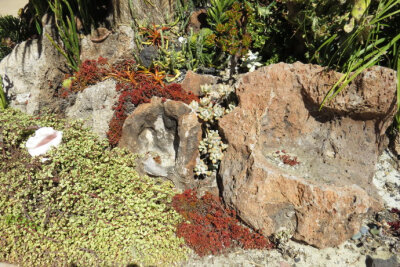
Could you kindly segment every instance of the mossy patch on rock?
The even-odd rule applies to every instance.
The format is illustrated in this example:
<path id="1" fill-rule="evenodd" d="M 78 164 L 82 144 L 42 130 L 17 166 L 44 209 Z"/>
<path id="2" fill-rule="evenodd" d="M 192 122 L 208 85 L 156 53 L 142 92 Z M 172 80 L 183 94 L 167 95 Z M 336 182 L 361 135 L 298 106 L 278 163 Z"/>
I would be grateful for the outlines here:
<path id="1" fill-rule="evenodd" d="M 135 170 L 135 157 L 128 152 L 117 148 L 110 150 L 107 142 L 99 140 L 78 122 L 69 122 L 57 119 L 50 115 L 32 117 L 11 109 L 0 111 L 0 261 L 15 263 L 25 266 L 62 266 L 72 264 L 80 266 L 120 266 L 132 263 L 150 265 L 165 265 L 183 259 L 188 251 L 181 240 L 175 236 L 175 226 L 182 220 L 170 205 L 174 190 L 170 183 L 163 182 L 144 176 L 139 176 Z M 53 149 L 45 156 L 49 160 L 41 162 L 42 157 L 31 158 L 23 145 L 37 127 L 52 127 L 63 132 L 63 143 L 58 147 Z"/>

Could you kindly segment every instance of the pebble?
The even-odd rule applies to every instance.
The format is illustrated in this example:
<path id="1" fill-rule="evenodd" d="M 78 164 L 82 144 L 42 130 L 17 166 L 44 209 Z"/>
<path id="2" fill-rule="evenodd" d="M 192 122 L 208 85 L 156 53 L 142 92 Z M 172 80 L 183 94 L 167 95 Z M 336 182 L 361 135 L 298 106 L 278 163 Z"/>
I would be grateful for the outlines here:
<path id="1" fill-rule="evenodd" d="M 380 234 L 380 230 L 377 228 L 372 229 L 370 230 L 371 234 L 375 235 L 379 235 Z"/>
<path id="2" fill-rule="evenodd" d="M 357 240 L 361 238 L 362 236 L 361 232 L 356 233 L 355 235 L 353 235 L 352 239 L 355 240 Z"/>
<path id="3" fill-rule="evenodd" d="M 360 230 L 360 233 L 363 235 L 367 235 L 368 233 L 368 227 L 364 226 L 362 226 Z"/>

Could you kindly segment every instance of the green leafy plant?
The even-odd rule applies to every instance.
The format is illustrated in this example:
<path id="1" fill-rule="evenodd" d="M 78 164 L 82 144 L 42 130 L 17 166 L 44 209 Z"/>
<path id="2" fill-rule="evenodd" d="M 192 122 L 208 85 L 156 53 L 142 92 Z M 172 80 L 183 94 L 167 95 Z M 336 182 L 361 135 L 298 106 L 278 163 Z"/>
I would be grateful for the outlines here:
<path id="1" fill-rule="evenodd" d="M 241 2 L 238 1 L 231 3 L 232 1 L 222 0 L 224 1 L 216 0 L 211 3 L 216 6 L 212 6 L 207 12 L 208 18 L 207 20 L 214 33 L 208 37 L 207 41 L 211 44 L 215 44 L 219 51 L 217 51 L 216 55 L 220 55 L 215 59 L 216 63 L 225 61 L 228 55 L 230 59 L 230 73 L 233 74 L 240 58 L 247 54 L 248 51 L 252 42 L 251 36 L 248 32 L 248 22 L 254 14 L 254 11 L 249 3 L 245 1 Z"/>
<path id="2" fill-rule="evenodd" d="M 172 31 L 177 29 L 176 27 L 166 26 L 161 26 L 152 24 L 152 27 L 140 27 L 140 33 L 147 41 L 141 43 L 147 45 L 152 45 L 153 47 L 157 47 L 157 55 L 149 66 L 155 69 L 163 71 L 174 77 L 167 80 L 170 82 L 172 81 L 180 75 L 179 69 L 184 68 L 186 63 L 185 53 L 185 49 L 180 49 L 180 45 L 179 40 L 184 37 L 177 38 L 176 34 Z"/>
<path id="3" fill-rule="evenodd" d="M 0 77 L 0 109 L 4 110 L 5 109 L 6 109 L 8 105 L 7 103 L 7 99 L 6 99 L 3 87 L 3 81 L 1 75 Z"/>
<path id="4" fill-rule="evenodd" d="M 46 36 L 62 55 L 66 58 L 68 62 L 68 66 L 75 71 L 79 71 L 78 70 L 80 63 L 80 47 L 79 36 L 77 30 L 74 14 L 67 0 L 55 0 L 54 4 L 49 3 L 51 9 L 54 13 L 56 18 L 56 24 L 58 31 L 58 33 L 63 43 L 63 48 L 57 44 L 51 36 L 47 32 Z M 64 18 L 63 9 L 63 4 L 68 8 L 69 15 Z"/>
<path id="5" fill-rule="evenodd" d="M 187 65 L 188 69 L 196 70 L 201 67 L 208 67 L 213 65 L 213 60 L 215 56 L 215 47 L 211 43 L 207 41 L 209 36 L 213 34 L 212 30 L 208 28 L 204 28 L 194 35 L 192 31 L 188 37 L 189 43 L 184 43 L 183 48 L 186 58 L 188 58 Z"/>
<path id="6" fill-rule="evenodd" d="M 204 27 L 200 32 L 195 34 L 191 31 L 189 35 L 183 35 L 175 38 L 171 43 L 167 41 L 162 44 L 159 48 L 158 56 L 153 64 L 173 76 L 175 77 L 167 80 L 171 81 L 178 77 L 180 73 L 179 69 L 196 70 L 201 67 L 207 67 L 213 65 L 213 58 L 215 54 L 214 47 L 207 42 L 207 37 L 213 32 L 209 29 Z"/>
<path id="7" fill-rule="evenodd" d="M 92 11 L 95 10 L 99 5 L 104 4 L 104 1 L 100 1 L 100 4 L 98 1 L 88 0 L 76 0 L 77 9 L 82 21 L 82 25 L 85 31 L 86 32 L 90 32 L 91 28 L 91 26 L 95 24 L 95 22 L 93 16 L 96 13 Z"/>
<path id="8" fill-rule="evenodd" d="M 36 30 L 38 34 L 42 34 L 42 25 L 41 20 L 44 15 L 48 12 L 49 8 L 49 1 L 47 0 L 46 1 L 40 0 L 30 0 L 29 3 L 33 8 L 34 9 L 34 13 L 32 14 L 36 29 Z"/>
<path id="9" fill-rule="evenodd" d="M 286 13 L 283 18 L 287 20 L 291 26 L 293 39 L 298 44 L 294 55 L 303 61 L 308 61 L 315 56 L 316 52 L 320 46 L 326 39 L 334 34 L 345 35 L 344 27 L 351 17 L 350 13 L 353 5 L 353 1 L 345 0 L 338 1 L 334 0 L 325 0 L 321 1 L 317 0 L 304 1 L 296 0 L 285 0 L 282 2 L 286 5 L 285 10 L 280 11 Z M 327 60 L 327 57 L 322 57 L 319 63 L 325 66 L 324 60 Z M 286 36 L 286 38 L 290 38 L 292 36 Z"/>
<path id="10" fill-rule="evenodd" d="M 90 33 L 93 26 L 98 26 L 104 19 L 107 13 L 107 6 L 109 2 L 108 0 L 72 0 L 67 2 L 74 12 L 75 16 L 74 18 L 81 23 L 82 28 L 77 30 L 81 30 L 86 33 Z M 33 11 L 31 16 L 32 16 L 35 23 L 36 29 L 39 34 L 42 34 L 42 25 L 41 21 L 43 17 L 48 13 L 51 17 L 54 13 L 51 6 L 56 4 L 56 0 L 30 0 L 28 4 L 29 6 Z M 67 6 L 62 6 L 63 12 L 61 13 L 68 13 Z"/>
<path id="11" fill-rule="evenodd" d="M 179 0 L 175 2 L 175 17 L 177 20 L 180 34 L 184 32 L 189 22 L 190 18 L 190 13 L 195 10 L 195 5 L 194 1 L 190 0 L 189 1 L 185 0 Z"/>
<path id="12" fill-rule="evenodd" d="M 140 57 L 136 56 L 137 61 L 147 67 L 141 66 L 142 69 L 147 69 L 152 68 L 163 72 L 164 71 L 169 74 L 176 77 L 180 75 L 179 69 L 183 68 L 186 61 L 182 51 L 174 44 L 177 42 L 176 31 L 175 23 L 168 25 L 158 25 L 152 24 L 145 27 L 139 27 L 139 33 L 136 38 L 136 42 L 140 50 L 144 49 L 144 45 L 153 47 L 156 50 L 153 57 L 154 57 L 152 62 L 145 64 L 141 61 Z M 170 79 L 171 81 L 175 79 Z"/>
<path id="13" fill-rule="evenodd" d="M 279 22 L 284 20 L 278 20 L 271 15 L 282 11 L 277 8 L 277 2 L 266 3 L 263 1 L 245 1 L 215 0 L 210 2 L 206 15 L 206 20 L 199 32 L 194 33 L 190 27 L 187 30 L 187 22 L 186 18 L 189 17 L 191 4 L 186 4 L 179 2 L 179 7 L 177 16 L 181 22 L 179 28 L 181 33 L 186 30 L 189 33 L 181 35 L 188 41 L 183 43 L 180 50 L 186 60 L 185 68 L 194 70 L 201 69 L 210 69 L 217 68 L 222 69 L 228 66 L 231 68 L 231 72 L 237 72 L 238 63 L 244 63 L 241 61 L 247 61 L 247 55 L 251 48 L 255 55 L 257 52 L 261 55 L 259 59 L 268 60 L 271 62 L 278 62 L 276 49 L 282 47 L 281 40 L 277 41 L 278 45 L 274 46 L 274 42 L 271 42 L 273 33 L 281 31 L 288 27 L 282 27 Z M 241 70 L 247 71 L 247 62 Z"/>
<path id="14" fill-rule="evenodd" d="M 364 14 L 359 20 L 359 25 L 341 42 L 338 34 L 334 34 L 321 45 L 317 52 L 325 50 L 331 50 L 334 46 L 335 52 L 331 57 L 329 63 L 330 67 L 344 71 L 346 73 L 336 82 L 322 102 L 321 107 L 328 101 L 332 100 L 341 91 L 363 71 L 368 68 L 375 65 L 381 65 L 391 67 L 400 71 L 399 64 L 399 56 L 400 34 L 393 29 L 394 26 L 399 24 L 400 18 L 400 0 L 385 0 L 370 6 L 369 13 L 366 9 Z M 398 96 L 400 96 L 399 87 L 398 85 Z"/>
<path id="15" fill-rule="evenodd" d="M 182 217 L 174 211 L 170 204 L 175 193 L 171 183 L 138 175 L 135 169 L 135 156 L 122 149 L 110 149 L 106 141 L 100 141 L 79 122 L 68 122 L 46 114 L 33 117 L 12 109 L 0 110 L 0 172 L 0 256 L 0 260 L 24 266 L 126 266 L 130 264 L 167 266 L 184 259 L 188 249 L 184 246 L 183 240 L 175 236 L 176 225 L 182 221 Z M 52 127 L 63 132 L 62 143 L 56 148 L 51 149 L 46 155 L 32 158 L 28 153 L 24 145 L 27 139 L 39 127 Z"/>
<path id="16" fill-rule="evenodd" d="M 19 18 L 8 15 L 9 16 L 0 16 L 0 60 L 10 53 L 16 44 L 28 38 L 28 30 L 25 21 Z"/>
<path id="17" fill-rule="evenodd" d="M 209 24 L 212 28 L 216 28 L 218 24 L 223 24 L 228 21 L 228 14 L 226 13 L 232 6 L 235 2 L 234 0 L 211 0 L 209 5 L 211 5 L 207 11 L 207 20 Z"/>

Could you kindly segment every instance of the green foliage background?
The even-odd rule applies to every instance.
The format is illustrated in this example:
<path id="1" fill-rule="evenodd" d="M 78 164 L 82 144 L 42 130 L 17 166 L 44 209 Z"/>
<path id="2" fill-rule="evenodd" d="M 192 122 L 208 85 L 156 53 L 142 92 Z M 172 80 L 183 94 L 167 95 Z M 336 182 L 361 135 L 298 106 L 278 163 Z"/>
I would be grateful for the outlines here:
<path id="1" fill-rule="evenodd" d="M 19 18 L 14 17 L 9 15 L 5 16 L 0 16 L 0 61 L 7 55 L 11 52 L 15 44 L 20 42 L 28 38 L 28 31 L 27 26 L 25 22 Z"/>
<path id="2" fill-rule="evenodd" d="M 173 262 L 184 259 L 187 252 L 182 240 L 175 236 L 175 228 L 182 218 L 169 206 L 174 192 L 171 184 L 143 176 L 139 176 L 135 170 L 135 157 L 128 152 L 118 149 L 109 150 L 106 141 L 100 141 L 79 123 L 68 123 L 45 114 L 39 118 L 26 115 L 11 109 L 7 109 L 0 112 L 0 262 L 9 262 L 27 266 L 63 266 L 73 264 L 80 266 L 120 266 L 134 263 L 138 264 L 167 266 Z M 57 149 L 53 149 L 45 156 L 50 159 L 43 163 L 37 158 L 32 158 L 24 147 L 24 143 L 37 127 L 50 126 L 63 132 L 63 142 Z"/>

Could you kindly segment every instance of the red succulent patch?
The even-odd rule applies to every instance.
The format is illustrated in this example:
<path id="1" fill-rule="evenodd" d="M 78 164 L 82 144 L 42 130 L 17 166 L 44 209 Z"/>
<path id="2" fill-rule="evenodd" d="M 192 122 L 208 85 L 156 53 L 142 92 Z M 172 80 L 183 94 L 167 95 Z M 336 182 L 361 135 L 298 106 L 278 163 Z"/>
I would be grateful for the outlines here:
<path id="1" fill-rule="evenodd" d="M 149 103 L 154 95 L 166 99 L 181 101 L 188 104 L 194 100 L 198 102 L 198 97 L 191 93 L 183 90 L 180 84 L 173 84 L 165 85 L 160 79 L 160 77 L 157 72 L 151 75 L 132 70 L 130 66 L 125 66 L 128 69 L 124 70 L 124 66 L 117 66 L 113 70 L 112 75 L 118 82 L 116 88 L 116 90 L 121 92 L 118 102 L 114 108 L 115 112 L 109 126 L 109 130 L 107 134 L 110 144 L 114 146 L 118 144 L 120 138 L 122 133 L 122 127 L 125 120 L 133 108 L 143 103 Z"/>
<path id="2" fill-rule="evenodd" d="M 184 193 L 175 195 L 172 202 L 173 207 L 188 221 L 178 224 L 177 235 L 184 238 L 187 245 L 193 249 L 198 255 L 202 256 L 210 254 L 219 254 L 225 249 L 237 246 L 247 249 L 257 249 L 272 248 L 273 244 L 267 239 L 259 233 L 253 232 L 249 229 L 239 224 L 235 211 L 224 207 L 219 198 L 207 192 L 202 198 L 197 198 L 195 191 L 188 189 Z"/>
<path id="3" fill-rule="evenodd" d="M 62 98 L 66 98 L 72 93 L 83 91 L 87 87 L 95 84 L 102 80 L 110 71 L 110 67 L 111 67 L 108 63 L 107 59 L 100 56 L 97 60 L 86 60 L 80 65 L 79 70 L 72 75 L 70 74 L 65 75 L 64 80 L 70 79 L 70 85 L 67 87 L 62 87 L 58 93 L 58 96 Z"/>
<path id="4" fill-rule="evenodd" d="M 388 222 L 389 226 L 391 226 L 391 228 L 394 232 L 395 235 L 400 237 L 400 210 L 395 208 L 392 208 L 390 212 L 393 213 L 397 214 L 397 217 L 398 219 L 392 222 Z"/>
<path id="5" fill-rule="evenodd" d="M 279 150 L 274 153 L 279 157 L 279 158 L 282 162 L 283 163 L 290 166 L 294 166 L 300 164 L 297 157 L 295 156 L 291 156 L 288 154 L 287 154 L 285 150 Z"/>
<path id="6" fill-rule="evenodd" d="M 147 38 L 147 39 L 152 45 L 157 46 L 161 46 L 162 40 L 162 38 L 167 39 L 169 38 L 166 36 L 162 36 L 162 32 L 164 32 L 170 30 L 170 27 L 162 26 L 160 26 L 153 24 L 152 23 L 152 27 L 140 27 L 140 33 Z"/>
<path id="7" fill-rule="evenodd" d="M 75 78 L 72 82 L 71 90 L 74 92 L 82 91 L 87 87 L 95 84 L 102 80 L 109 72 L 110 67 L 106 58 L 100 57 L 99 56 L 98 60 L 85 60 L 79 68 L 79 71 L 74 73 Z"/>
<path id="8" fill-rule="evenodd" d="M 66 79 L 72 77 L 70 88 L 62 88 L 59 92 L 59 96 L 66 98 L 71 93 L 84 90 L 88 86 L 93 85 L 107 78 L 112 78 L 117 81 L 116 90 L 121 92 L 118 102 L 114 107 L 115 112 L 109 126 L 109 130 L 107 134 L 110 144 L 113 146 L 117 145 L 121 136 L 122 127 L 125 120 L 133 108 L 143 103 L 148 103 L 154 95 L 166 99 L 181 101 L 187 104 L 194 100 L 198 102 L 198 97 L 192 93 L 184 91 L 180 84 L 171 84 L 165 85 L 163 81 L 165 75 L 156 69 L 144 71 L 138 71 L 135 61 L 131 60 L 126 60 L 112 65 L 107 62 L 107 59 L 100 57 L 96 60 L 85 60 L 80 67 L 79 71 L 75 72 L 73 76 L 67 75 Z"/>

